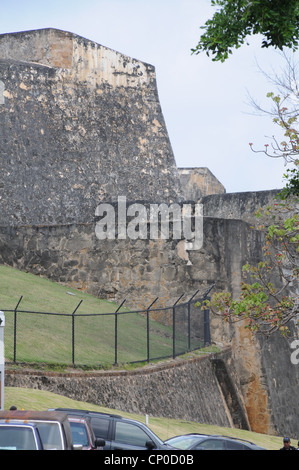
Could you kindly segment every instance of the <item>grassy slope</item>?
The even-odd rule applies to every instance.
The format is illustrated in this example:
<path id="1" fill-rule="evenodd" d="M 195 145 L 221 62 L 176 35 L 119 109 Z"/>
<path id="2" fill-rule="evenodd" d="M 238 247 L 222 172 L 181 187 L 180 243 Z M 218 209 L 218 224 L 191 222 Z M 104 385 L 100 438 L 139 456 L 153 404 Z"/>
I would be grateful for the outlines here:
<path id="1" fill-rule="evenodd" d="M 110 364 L 114 362 L 115 320 L 115 315 L 92 316 L 89 314 L 108 313 L 114 313 L 118 307 L 115 303 L 96 298 L 88 294 L 56 283 L 32 274 L 21 272 L 8 266 L 0 266 L 0 310 L 14 310 L 21 296 L 24 296 L 17 310 L 41 312 L 50 312 L 69 315 L 35 315 L 24 313 L 18 314 L 17 327 L 17 362 L 49 362 L 70 364 L 72 360 L 71 346 L 72 319 L 71 315 L 81 300 L 83 301 L 76 312 L 75 329 L 75 365 L 87 365 Z M 118 316 L 118 362 L 143 361 L 147 356 L 146 318 L 136 313 Z M 154 321 L 150 321 L 151 334 L 150 339 L 151 357 L 157 357 L 171 355 L 172 349 L 171 328 Z M 14 316 L 13 312 L 6 312 L 6 359 L 13 360 L 13 338 Z M 122 308 L 119 312 L 125 312 L 129 309 Z"/>
<path id="2" fill-rule="evenodd" d="M 229 428 L 222 428 L 218 426 L 202 424 L 188 421 L 155 417 L 149 417 L 149 427 L 160 437 L 164 440 L 175 435 L 193 432 L 215 434 L 219 434 L 246 439 L 270 450 L 276 450 L 282 447 L 282 437 L 264 435 L 247 431 Z M 125 417 L 136 419 L 145 423 L 145 416 L 134 414 L 129 414 L 124 412 L 111 409 L 73 400 L 50 392 L 33 389 L 6 387 L 5 392 L 5 409 L 7 409 L 12 405 L 16 405 L 19 409 L 44 410 L 50 408 L 64 407 L 86 409 L 94 411 L 111 412 L 119 414 Z M 291 441 L 296 444 L 296 440 Z"/>
<path id="3" fill-rule="evenodd" d="M 22 294 L 23 298 L 18 309 L 25 310 L 40 311 L 72 314 L 81 299 L 83 302 L 81 308 L 86 313 L 99 313 L 114 312 L 117 307 L 115 303 L 104 300 L 98 299 L 86 293 L 67 287 L 61 285 L 44 278 L 29 273 L 23 272 L 7 266 L 0 265 L 0 309 L 14 309 Z M 68 296 L 67 292 L 73 294 Z"/>

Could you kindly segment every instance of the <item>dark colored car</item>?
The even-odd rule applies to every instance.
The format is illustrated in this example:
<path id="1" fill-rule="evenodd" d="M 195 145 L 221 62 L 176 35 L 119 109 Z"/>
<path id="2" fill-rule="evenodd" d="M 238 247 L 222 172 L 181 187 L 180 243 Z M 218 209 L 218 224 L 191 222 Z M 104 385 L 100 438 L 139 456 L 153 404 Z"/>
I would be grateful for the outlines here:
<path id="1" fill-rule="evenodd" d="M 177 436 L 168 439 L 164 442 L 178 449 L 185 450 L 267 450 L 263 448 L 258 446 L 251 442 L 240 439 L 218 435 L 209 435 L 199 434 L 193 433 L 195 434 L 189 434 Z"/>
<path id="2" fill-rule="evenodd" d="M 173 447 L 166 444 L 144 424 L 136 420 L 124 418 L 118 415 L 94 412 L 84 410 L 66 409 L 58 408 L 57 411 L 63 411 L 67 413 L 69 417 L 74 416 L 89 417 L 91 425 L 94 431 L 96 438 L 100 438 L 105 440 L 104 450 L 173 450 Z"/>
<path id="3" fill-rule="evenodd" d="M 105 445 L 105 441 L 102 439 L 96 438 L 90 422 L 90 418 L 85 416 L 85 418 L 77 416 L 67 416 L 70 423 L 72 433 L 73 443 L 74 445 L 78 445 L 82 446 L 82 450 L 97 450 L 102 449 Z"/>
<path id="4" fill-rule="evenodd" d="M 4 420 L 0 420 L 0 450 L 44 450 L 42 442 L 39 431 L 36 424 L 30 423 L 25 423 L 7 422 Z"/>

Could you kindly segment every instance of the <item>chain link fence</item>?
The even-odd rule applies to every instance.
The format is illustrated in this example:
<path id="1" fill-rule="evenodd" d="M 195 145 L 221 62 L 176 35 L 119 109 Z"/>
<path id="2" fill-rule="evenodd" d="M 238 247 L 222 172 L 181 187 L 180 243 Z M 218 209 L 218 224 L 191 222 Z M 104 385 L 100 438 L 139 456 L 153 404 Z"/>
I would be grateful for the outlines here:
<path id="1" fill-rule="evenodd" d="M 22 296 L 13 310 L 1 309 L 5 314 L 5 359 L 7 363 L 39 363 L 69 365 L 73 367 L 79 366 L 99 367 L 111 364 L 143 362 L 178 356 L 187 352 L 207 346 L 211 344 L 209 310 L 202 310 L 195 306 L 197 302 L 206 299 L 211 287 L 204 296 L 198 297 L 198 290 L 187 302 L 181 303 L 182 296 L 171 306 L 163 308 L 155 308 L 158 298 L 145 310 L 124 311 L 124 300 L 114 313 L 84 313 L 81 300 L 72 313 L 58 313 L 21 310 Z"/>

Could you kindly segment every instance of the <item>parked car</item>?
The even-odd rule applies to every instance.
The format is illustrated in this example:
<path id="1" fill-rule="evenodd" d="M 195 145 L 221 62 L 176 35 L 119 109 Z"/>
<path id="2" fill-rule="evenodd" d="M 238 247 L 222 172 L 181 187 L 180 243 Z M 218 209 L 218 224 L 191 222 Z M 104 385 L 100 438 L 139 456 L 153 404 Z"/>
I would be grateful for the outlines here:
<path id="1" fill-rule="evenodd" d="M 68 416 L 68 419 L 70 423 L 71 429 L 72 434 L 73 444 L 82 446 L 82 450 L 97 450 L 102 449 L 105 445 L 105 440 L 98 438 L 96 438 L 92 427 L 90 422 L 90 418 L 86 417 Z"/>
<path id="2" fill-rule="evenodd" d="M 173 450 L 173 447 L 166 444 L 144 424 L 138 421 L 132 419 L 124 418 L 118 415 L 87 411 L 88 410 L 82 410 L 58 408 L 57 411 L 64 411 L 70 416 L 90 417 L 91 425 L 94 431 L 96 438 L 100 438 L 105 440 L 104 450 Z"/>
<path id="3" fill-rule="evenodd" d="M 69 420 L 67 414 L 62 412 L 48 411 L 30 411 L 16 410 L 0 411 L 0 420 L 5 420 L 13 424 L 16 423 L 34 423 L 38 429 L 45 450 L 69 450 L 82 449 L 82 446 L 73 445 L 72 434 Z"/>
<path id="4" fill-rule="evenodd" d="M 0 420 L 0 450 L 43 450 L 43 446 L 40 434 L 36 424 L 31 423 L 27 423 L 7 422 L 4 420 Z"/>
<path id="5" fill-rule="evenodd" d="M 218 435 L 211 435 L 199 434 L 193 433 L 195 434 L 187 434 L 173 437 L 166 440 L 165 443 L 178 449 L 185 450 L 267 450 L 258 446 L 251 442 L 240 439 Z"/>

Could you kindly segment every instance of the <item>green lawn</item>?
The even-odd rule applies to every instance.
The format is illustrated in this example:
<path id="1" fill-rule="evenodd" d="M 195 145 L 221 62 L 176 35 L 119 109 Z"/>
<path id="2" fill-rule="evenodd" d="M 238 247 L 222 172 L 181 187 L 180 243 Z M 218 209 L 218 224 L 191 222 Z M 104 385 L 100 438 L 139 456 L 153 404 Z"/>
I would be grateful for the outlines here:
<path id="1" fill-rule="evenodd" d="M 78 366 L 86 365 L 93 367 L 115 363 L 115 315 L 94 315 L 114 313 L 118 307 L 115 303 L 96 298 L 88 294 L 56 283 L 44 278 L 28 273 L 22 272 L 7 266 L 0 266 L 0 310 L 4 310 L 6 323 L 5 332 L 5 356 L 8 361 L 14 360 L 14 336 L 15 318 L 14 311 L 22 295 L 18 309 L 16 327 L 16 362 L 23 362 L 72 364 L 74 353 L 74 363 Z M 124 314 L 129 309 L 121 308 L 117 317 L 117 363 L 123 363 L 147 360 L 147 325 L 145 316 L 135 312 Z M 150 319 L 149 328 L 150 334 L 149 349 L 151 358 L 172 356 L 172 328 Z M 187 351 L 186 336 L 176 333 L 177 351 Z M 72 322 L 72 313 L 82 301 L 74 317 L 74 331 Z M 42 312 L 50 312 L 56 315 L 46 315 Z M 74 332 L 74 352 L 72 338 L 72 331 Z M 40 312 L 33 314 L 25 311 Z"/>
<path id="2" fill-rule="evenodd" d="M 42 277 L 29 273 L 23 272 L 7 266 L 0 265 L 0 308 L 11 309 L 15 308 L 21 296 L 24 296 L 18 309 L 25 310 L 71 314 L 77 306 L 81 299 L 83 301 L 81 307 L 77 312 L 83 311 L 86 313 L 105 313 L 114 312 L 117 307 L 115 303 L 99 299 L 80 291 L 59 284 Z"/>
<path id="3" fill-rule="evenodd" d="M 194 432 L 201 433 L 218 434 L 240 438 L 248 440 L 269 450 L 279 450 L 282 446 L 282 437 L 272 436 L 231 428 L 224 428 L 217 426 L 187 421 L 150 416 L 148 424 L 151 429 L 163 440 L 179 434 Z M 5 409 L 7 409 L 12 405 L 16 405 L 19 409 L 36 410 L 45 410 L 49 408 L 67 407 L 69 408 L 86 409 L 94 411 L 111 412 L 119 414 L 125 417 L 136 419 L 145 423 L 145 415 L 131 414 L 120 411 L 107 408 L 88 403 L 76 401 L 47 391 L 32 389 L 9 387 L 5 387 Z M 297 440 L 292 439 L 293 444 L 297 445 Z"/>

